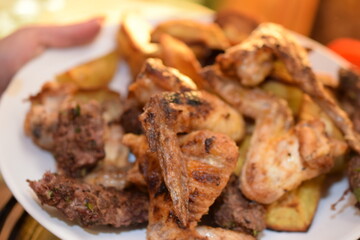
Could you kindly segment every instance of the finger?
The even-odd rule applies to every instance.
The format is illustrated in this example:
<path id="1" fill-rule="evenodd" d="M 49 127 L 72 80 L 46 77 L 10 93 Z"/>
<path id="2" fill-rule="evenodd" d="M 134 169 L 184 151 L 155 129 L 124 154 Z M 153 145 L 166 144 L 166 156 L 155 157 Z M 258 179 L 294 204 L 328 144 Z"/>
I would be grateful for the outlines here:
<path id="1" fill-rule="evenodd" d="M 37 32 L 38 30 L 39 36 L 39 44 L 45 47 L 67 47 L 79 45 L 87 43 L 93 40 L 100 30 L 104 17 L 98 17 L 85 22 L 69 25 L 62 26 L 58 26 L 38 27 Z"/>

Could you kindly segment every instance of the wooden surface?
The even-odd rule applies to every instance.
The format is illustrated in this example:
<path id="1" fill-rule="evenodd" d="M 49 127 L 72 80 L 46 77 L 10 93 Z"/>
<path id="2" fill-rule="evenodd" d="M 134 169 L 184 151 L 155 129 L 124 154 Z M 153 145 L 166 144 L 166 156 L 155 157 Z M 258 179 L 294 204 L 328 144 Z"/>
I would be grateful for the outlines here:
<path id="1" fill-rule="evenodd" d="M 264 0 L 224 0 L 222 1 L 217 1 L 214 5 L 215 8 L 220 10 L 225 9 L 229 9 L 238 10 L 259 20 L 260 21 L 269 21 L 281 24 L 282 25 L 301 34 L 305 35 L 309 35 L 311 31 L 315 14 L 316 14 L 319 0 L 270 0 L 272 1 Z"/>
<path id="2" fill-rule="evenodd" d="M 312 33 L 310 36 L 321 43 L 326 44 L 333 40 L 338 38 L 347 37 L 354 38 L 360 40 L 360 0 L 321 0 L 319 6 L 318 11 L 315 19 Z"/>

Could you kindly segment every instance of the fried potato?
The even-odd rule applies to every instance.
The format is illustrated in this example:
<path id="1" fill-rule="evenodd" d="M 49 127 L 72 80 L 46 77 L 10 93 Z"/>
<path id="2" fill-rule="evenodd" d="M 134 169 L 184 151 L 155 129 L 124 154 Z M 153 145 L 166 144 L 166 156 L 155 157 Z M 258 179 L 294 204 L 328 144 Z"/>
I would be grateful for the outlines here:
<path id="1" fill-rule="evenodd" d="M 151 35 L 151 40 L 154 42 L 159 42 L 160 36 L 164 33 L 168 34 L 188 44 L 202 44 L 209 48 L 214 49 L 220 49 L 224 50 L 230 46 L 229 42 L 220 28 L 217 24 L 211 23 L 205 23 L 197 22 L 193 20 L 187 20 L 170 20 L 159 24 L 153 31 Z"/>
<path id="2" fill-rule="evenodd" d="M 281 61 L 275 61 L 273 67 L 271 74 L 272 77 L 279 80 L 283 82 L 292 83 L 294 83 L 293 79 L 289 73 L 286 69 L 285 64 Z M 327 86 L 333 88 L 337 88 L 339 85 L 339 81 L 336 79 L 332 77 L 327 74 L 321 73 L 316 73 L 316 79 L 320 81 L 324 86 Z"/>
<path id="3" fill-rule="evenodd" d="M 103 56 L 88 62 L 75 67 L 57 76 L 56 75 L 56 80 L 61 83 L 72 83 L 76 85 L 80 89 L 86 90 L 90 90 L 99 89 L 107 86 L 112 79 L 117 70 L 118 58 L 117 54 L 115 52 L 111 52 Z"/>
<path id="4" fill-rule="evenodd" d="M 267 228 L 279 231 L 300 232 L 305 232 L 309 229 L 317 207 L 321 194 L 321 189 L 324 178 L 324 175 L 315 178 L 302 183 L 297 189 L 291 191 L 286 194 L 279 200 L 267 206 L 266 218 L 266 222 Z"/>
<path id="5" fill-rule="evenodd" d="M 302 101 L 302 97 L 303 93 L 299 88 L 279 82 L 273 81 L 267 81 L 262 85 L 262 89 L 275 95 L 286 100 L 287 101 L 289 106 L 292 111 L 293 115 L 297 116 L 299 113 Z"/>
<path id="6" fill-rule="evenodd" d="M 198 87 L 199 89 L 203 89 L 206 83 L 199 73 L 201 69 L 201 66 L 197 59 L 195 55 L 188 46 L 184 43 L 167 34 L 162 34 L 160 37 L 161 57 L 165 65 L 171 67 L 178 69 L 182 73 L 192 79 Z"/>
<path id="7" fill-rule="evenodd" d="M 150 41 L 152 28 L 150 24 L 146 22 L 143 18 L 133 13 L 126 13 L 123 18 L 121 25 L 118 31 L 117 38 L 118 51 L 121 56 L 126 60 L 129 65 L 133 78 L 135 78 L 140 71 L 142 65 L 147 58 L 152 57 L 157 57 L 159 54 L 159 48 L 158 44 L 152 43 Z"/>
<path id="8" fill-rule="evenodd" d="M 239 155 L 238 160 L 236 166 L 234 170 L 234 174 L 238 176 L 240 175 L 242 167 L 246 158 L 246 155 L 250 146 L 250 143 L 251 135 L 246 135 L 241 143 L 239 147 Z"/>

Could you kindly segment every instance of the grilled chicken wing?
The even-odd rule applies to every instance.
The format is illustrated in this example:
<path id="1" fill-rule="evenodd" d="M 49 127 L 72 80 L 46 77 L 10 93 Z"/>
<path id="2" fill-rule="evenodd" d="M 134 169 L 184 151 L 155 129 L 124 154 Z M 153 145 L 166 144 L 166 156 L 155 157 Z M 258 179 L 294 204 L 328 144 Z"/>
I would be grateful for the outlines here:
<path id="1" fill-rule="evenodd" d="M 298 44 L 294 37 L 282 27 L 278 25 L 270 23 L 265 23 L 260 25 L 250 36 L 247 40 L 240 44 L 228 49 L 224 54 L 218 57 L 217 61 L 223 72 L 230 76 L 238 77 L 241 83 L 246 86 L 255 86 L 265 80 L 265 77 L 269 75 L 273 68 L 274 64 L 277 59 L 283 62 L 294 83 L 298 85 L 304 92 L 311 96 L 316 103 L 327 113 L 338 127 L 342 130 L 349 145 L 356 151 L 360 153 L 360 138 L 359 133 L 355 132 L 353 124 L 345 112 L 339 107 L 335 101 L 325 90 L 321 82 L 315 76 L 309 63 L 306 50 Z"/>
<path id="2" fill-rule="evenodd" d="M 137 77 L 135 82 L 129 86 L 129 96 L 135 98 L 141 106 L 144 106 L 149 100 L 151 96 L 164 91 L 181 91 L 196 90 L 197 88 L 194 82 L 188 77 L 182 74 L 177 70 L 173 68 L 164 66 L 161 60 L 153 58 L 148 58 L 145 62 L 141 71 Z"/>
<path id="3" fill-rule="evenodd" d="M 181 73 L 176 69 L 164 66 L 160 59 L 152 58 L 148 58 L 145 62 L 135 81 L 129 87 L 128 97 L 125 104 L 125 109 L 121 119 L 121 123 L 127 133 L 142 134 L 142 129 L 141 124 L 138 119 L 139 115 L 142 113 L 142 109 L 149 100 L 151 96 L 164 91 L 181 91 L 196 90 L 197 88 L 194 82 L 189 78 Z"/>
<path id="4" fill-rule="evenodd" d="M 341 154 L 346 150 L 346 146 L 342 145 L 338 148 L 333 146 L 339 143 L 330 138 L 326 135 L 324 125 L 320 120 L 306 121 L 295 124 L 289 108 L 285 101 L 256 88 L 252 89 L 243 88 L 238 82 L 223 77 L 219 71 L 214 67 L 203 70 L 204 77 L 220 96 L 246 116 L 253 118 L 256 123 L 246 160 L 242 169 L 240 186 L 242 191 L 247 198 L 266 204 L 273 202 L 282 196 L 285 192 L 295 188 L 303 181 L 314 177 L 330 170 L 334 164 L 333 158 Z"/>
<path id="5" fill-rule="evenodd" d="M 165 183 L 169 189 L 175 208 L 176 215 L 181 218 L 181 222 L 186 226 L 187 218 L 187 203 L 189 194 L 187 186 L 187 174 L 185 166 L 183 162 L 184 157 L 179 148 L 177 134 L 190 132 L 199 129 L 210 129 L 215 132 L 220 132 L 232 137 L 233 139 L 238 140 L 243 136 L 243 120 L 237 112 L 215 96 L 203 91 L 187 91 L 185 92 L 166 92 L 153 96 L 145 107 L 144 112 L 140 117 L 141 122 L 149 142 L 151 151 L 156 152 L 160 160 L 160 164 L 164 172 Z"/>
<path id="6" fill-rule="evenodd" d="M 147 146 L 147 141 L 144 136 L 126 135 L 124 139 L 124 143 L 128 143 L 136 156 L 145 179 L 147 183 L 150 196 L 149 221 L 147 232 L 148 239 L 208 239 L 205 233 L 202 238 L 195 229 L 197 223 L 208 210 L 225 186 L 236 163 L 238 154 L 236 145 L 230 138 L 225 135 L 204 130 L 189 133 L 178 137 L 179 146 L 178 147 L 184 157 L 182 161 L 187 173 L 186 186 L 189 192 L 188 199 L 188 214 L 189 224 L 185 225 L 181 222 L 181 218 L 176 214 L 175 207 L 170 196 L 171 189 L 167 188 L 163 179 L 163 174 L 164 170 L 159 163 L 158 154 L 151 152 Z M 137 146 L 133 143 L 137 142 Z"/>

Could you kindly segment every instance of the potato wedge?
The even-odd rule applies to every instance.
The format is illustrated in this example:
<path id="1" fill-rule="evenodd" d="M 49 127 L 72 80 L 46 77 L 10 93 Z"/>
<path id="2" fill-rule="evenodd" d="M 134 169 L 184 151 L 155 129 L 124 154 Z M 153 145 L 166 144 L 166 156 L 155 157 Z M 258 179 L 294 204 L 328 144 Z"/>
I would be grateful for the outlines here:
<path id="1" fill-rule="evenodd" d="M 321 189 L 324 179 L 323 175 L 316 178 L 307 181 L 302 183 L 297 189 L 291 191 L 286 194 L 279 200 L 267 206 L 266 217 L 266 222 L 267 228 L 279 231 L 300 232 L 305 232 L 309 229 L 317 207 L 321 194 Z"/>
<path id="2" fill-rule="evenodd" d="M 165 65 L 171 67 L 178 69 L 180 72 L 189 77 L 193 80 L 199 89 L 203 89 L 206 84 L 206 82 L 199 73 L 201 69 L 201 66 L 197 59 L 195 55 L 188 46 L 184 43 L 167 34 L 162 34 L 160 37 L 161 57 Z"/>
<path id="3" fill-rule="evenodd" d="M 224 50 L 230 46 L 229 42 L 220 28 L 217 24 L 211 23 L 203 23 L 192 20 L 187 20 L 170 20 L 159 24 L 153 31 L 151 35 L 151 40 L 154 42 L 159 42 L 161 35 L 165 33 L 184 42 L 189 45 L 194 44 L 200 44 L 205 46 L 211 49 L 220 49 Z"/>
<path id="4" fill-rule="evenodd" d="M 262 89 L 275 95 L 287 101 L 287 102 L 289 106 L 292 111 L 293 115 L 297 116 L 299 113 L 302 101 L 302 97 L 303 93 L 299 88 L 283 83 L 275 81 L 267 81 L 262 85 Z"/>
<path id="5" fill-rule="evenodd" d="M 273 66 L 273 71 L 272 69 L 271 76 L 274 78 L 287 83 L 293 83 L 293 80 L 291 76 L 288 72 L 283 62 L 279 61 L 276 61 Z M 336 79 L 327 74 L 321 73 L 316 73 L 316 78 L 325 86 L 333 88 L 337 88 L 339 85 L 339 81 Z"/>
<path id="6" fill-rule="evenodd" d="M 245 161 L 246 157 L 246 155 L 250 146 L 251 135 L 246 135 L 242 141 L 239 147 L 239 155 L 238 160 L 236 166 L 234 170 L 234 174 L 238 176 L 240 175 L 242 167 Z"/>
<path id="7" fill-rule="evenodd" d="M 153 57 L 158 57 L 159 53 L 158 54 L 159 48 L 158 44 L 152 43 L 150 42 L 151 36 L 152 26 L 148 23 L 140 16 L 136 14 L 132 13 L 126 13 L 123 18 L 117 36 L 117 46 L 119 54 L 126 60 L 129 65 L 132 76 L 135 78 L 140 71 L 143 64 L 146 58 Z"/>
<path id="8" fill-rule="evenodd" d="M 118 58 L 117 54 L 115 52 L 111 52 L 103 56 L 88 62 L 75 67 L 55 77 L 59 83 L 72 83 L 76 85 L 79 89 L 88 90 L 93 90 L 102 88 L 107 86 L 112 79 L 117 70 Z"/>

